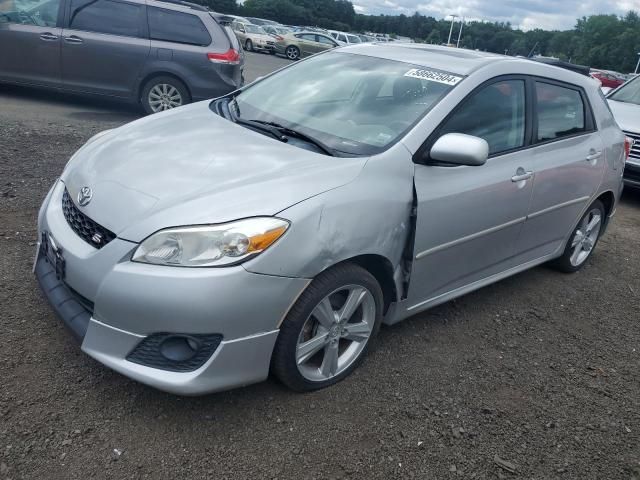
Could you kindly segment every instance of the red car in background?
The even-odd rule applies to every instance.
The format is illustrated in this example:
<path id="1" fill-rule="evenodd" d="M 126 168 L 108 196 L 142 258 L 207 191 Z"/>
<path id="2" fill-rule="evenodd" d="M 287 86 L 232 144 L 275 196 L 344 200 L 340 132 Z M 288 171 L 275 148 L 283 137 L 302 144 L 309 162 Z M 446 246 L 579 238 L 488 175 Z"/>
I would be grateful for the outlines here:
<path id="1" fill-rule="evenodd" d="M 594 70 L 590 72 L 591 76 L 601 82 L 602 87 L 606 87 L 614 89 L 626 82 L 621 76 L 618 76 L 611 72 Z"/>

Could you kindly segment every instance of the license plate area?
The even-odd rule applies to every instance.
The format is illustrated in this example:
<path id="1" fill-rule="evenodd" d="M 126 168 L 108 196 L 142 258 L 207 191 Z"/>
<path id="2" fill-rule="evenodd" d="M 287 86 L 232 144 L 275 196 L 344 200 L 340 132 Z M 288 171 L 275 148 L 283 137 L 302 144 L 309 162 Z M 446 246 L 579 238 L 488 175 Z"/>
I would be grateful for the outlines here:
<path id="1" fill-rule="evenodd" d="M 53 266 L 58 280 L 64 280 L 65 276 L 65 270 L 66 266 L 62 249 L 55 241 L 48 232 L 44 231 L 42 234 L 40 249 L 41 247 L 41 252 L 45 260 Z"/>

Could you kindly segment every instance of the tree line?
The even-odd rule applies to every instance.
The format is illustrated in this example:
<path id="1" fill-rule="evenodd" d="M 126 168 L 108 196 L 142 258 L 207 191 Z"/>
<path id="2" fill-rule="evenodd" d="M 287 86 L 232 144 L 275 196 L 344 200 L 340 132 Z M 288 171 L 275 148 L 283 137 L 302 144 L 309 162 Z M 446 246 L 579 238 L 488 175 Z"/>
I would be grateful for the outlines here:
<path id="1" fill-rule="evenodd" d="M 460 47 L 523 56 L 537 55 L 552 56 L 575 63 L 627 73 L 634 71 L 640 50 L 640 16 L 634 10 L 621 17 L 614 15 L 595 15 L 578 19 L 573 29 L 564 31 L 551 31 L 539 29 L 524 31 L 515 28 L 509 23 L 472 21 L 464 24 Z M 241 5 L 234 0 L 195 0 L 219 12 L 272 19 L 288 25 L 316 26 L 341 30 L 361 32 L 369 31 L 409 37 L 417 41 L 434 44 L 447 43 L 451 21 L 437 19 L 417 13 L 413 15 L 365 15 L 356 13 L 351 2 L 347 0 L 247 0 Z M 455 23 L 452 42 L 456 42 L 460 23 Z"/>

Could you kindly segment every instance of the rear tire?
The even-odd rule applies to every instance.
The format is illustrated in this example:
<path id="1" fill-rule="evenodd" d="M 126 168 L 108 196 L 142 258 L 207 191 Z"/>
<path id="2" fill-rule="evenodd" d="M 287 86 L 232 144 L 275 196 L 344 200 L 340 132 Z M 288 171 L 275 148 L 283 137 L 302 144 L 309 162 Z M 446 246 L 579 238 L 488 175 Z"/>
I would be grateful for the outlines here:
<path id="1" fill-rule="evenodd" d="M 573 273 L 583 268 L 587 261 L 591 256 L 604 229 L 606 211 L 601 201 L 596 200 L 587 210 L 574 230 L 566 246 L 562 256 L 549 263 L 553 268 L 566 273 Z"/>
<path id="2" fill-rule="evenodd" d="M 383 308 L 383 294 L 378 282 L 368 271 L 355 264 L 346 263 L 334 267 L 320 274 L 303 293 L 291 309 L 282 324 L 271 361 L 271 371 L 285 385 L 295 391 L 304 392 L 324 388 L 343 380 L 362 362 L 381 324 Z"/>
<path id="3" fill-rule="evenodd" d="M 252 52 L 253 50 L 253 45 L 251 40 L 249 39 L 247 39 L 245 43 L 245 50 L 249 52 Z"/>
<path id="4" fill-rule="evenodd" d="M 285 51 L 285 55 L 288 59 L 293 60 L 298 60 L 300 57 L 300 51 L 298 47 L 291 45 L 293 46 L 288 46 Z"/>
<path id="5" fill-rule="evenodd" d="M 151 114 L 179 107 L 187 104 L 191 102 L 191 97 L 187 88 L 184 83 L 174 77 L 166 76 L 157 76 L 149 80 L 143 87 L 140 100 L 144 110 L 147 114 Z"/>

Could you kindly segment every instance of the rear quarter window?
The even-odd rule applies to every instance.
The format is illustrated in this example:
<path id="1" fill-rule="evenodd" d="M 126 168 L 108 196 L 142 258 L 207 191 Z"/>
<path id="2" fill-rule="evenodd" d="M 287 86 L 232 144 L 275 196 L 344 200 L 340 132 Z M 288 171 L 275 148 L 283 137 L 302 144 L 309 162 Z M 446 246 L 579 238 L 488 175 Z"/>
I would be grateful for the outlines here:
<path id="1" fill-rule="evenodd" d="M 543 142 L 582 133 L 587 131 L 586 112 L 587 110 L 582 97 L 579 91 L 561 86 L 542 82 L 536 82 L 536 86 L 537 134 L 537 142 Z"/>
<path id="2" fill-rule="evenodd" d="M 211 44 L 212 39 L 206 27 L 199 17 L 194 15 L 164 9 L 155 7 L 147 7 L 148 14 L 149 32 L 151 40 L 157 40 L 183 44 L 202 46 L 207 46 Z"/>

